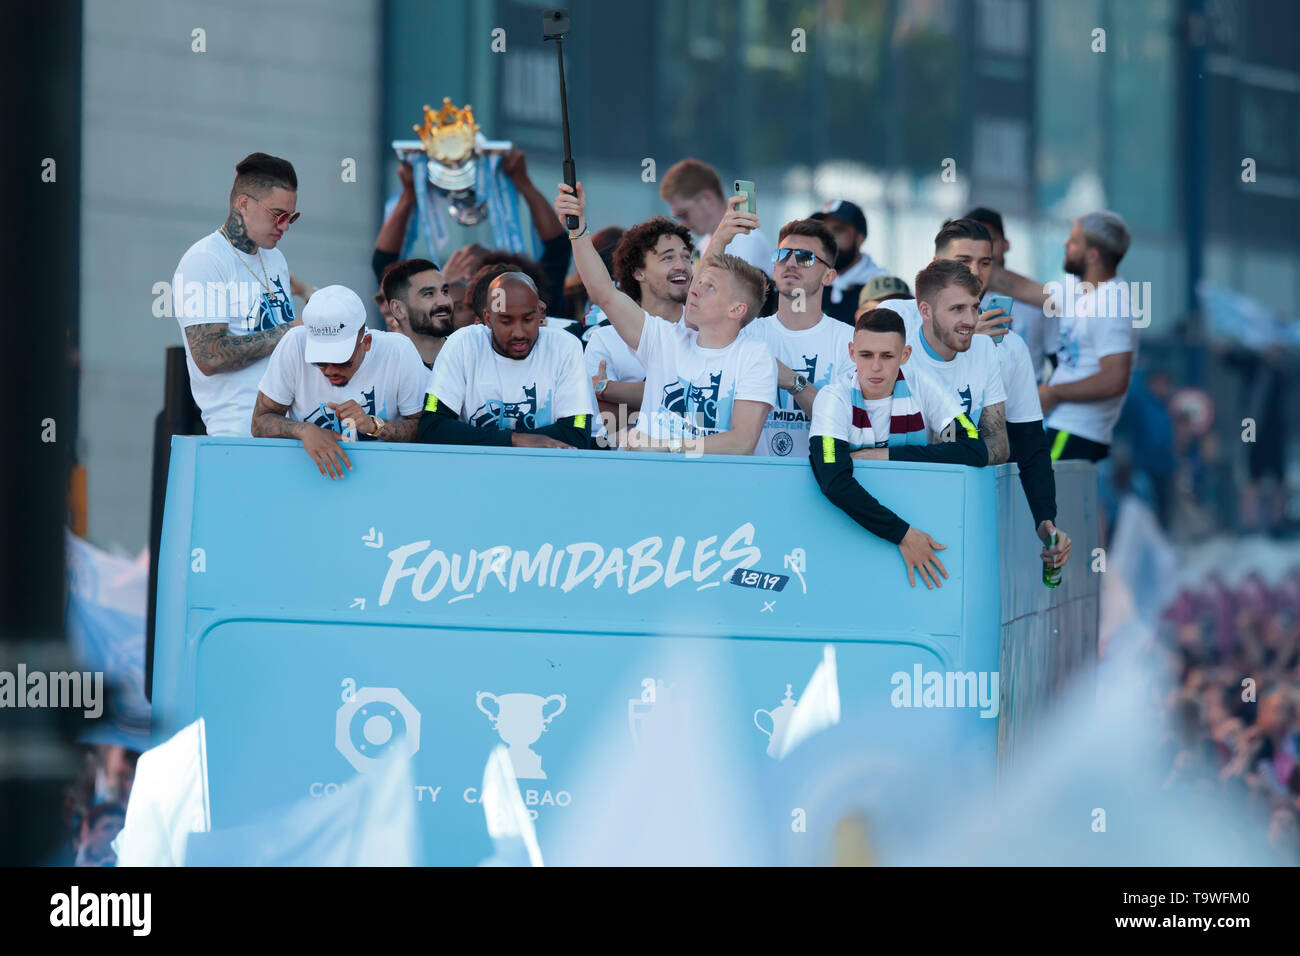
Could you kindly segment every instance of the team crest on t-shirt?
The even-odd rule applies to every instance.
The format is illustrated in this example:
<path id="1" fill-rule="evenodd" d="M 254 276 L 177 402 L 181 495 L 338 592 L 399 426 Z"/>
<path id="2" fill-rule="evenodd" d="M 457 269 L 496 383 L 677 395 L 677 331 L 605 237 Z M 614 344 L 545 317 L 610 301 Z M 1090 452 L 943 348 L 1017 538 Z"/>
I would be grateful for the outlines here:
<path id="1" fill-rule="evenodd" d="M 679 415 L 698 428 L 718 429 L 718 403 L 722 372 L 709 375 L 709 386 L 702 388 L 680 377 L 674 382 L 664 386 L 663 405 L 666 410 Z"/>
<path id="2" fill-rule="evenodd" d="M 1064 366 L 1072 368 L 1078 366 L 1080 348 L 1078 341 L 1073 335 L 1072 328 L 1066 334 L 1058 351 L 1058 361 Z"/>
<path id="3" fill-rule="evenodd" d="M 490 427 L 531 430 L 538 427 L 538 417 L 537 388 L 535 384 L 523 387 L 524 401 L 518 402 L 506 402 L 496 399 L 489 399 L 469 418 L 474 427 Z"/>
<path id="4" fill-rule="evenodd" d="M 317 409 L 304 419 L 308 423 L 342 434 L 345 430 L 342 422 L 335 411 L 328 407 L 328 403 L 322 402 Z M 369 390 L 362 391 L 362 400 L 358 403 L 366 414 L 376 416 L 376 386 L 372 386 Z M 372 437 L 359 433 L 357 437 L 363 440 L 368 440 Z"/>
<path id="5" fill-rule="evenodd" d="M 291 296 L 286 294 L 279 276 L 274 276 L 270 281 L 275 290 L 269 295 L 264 292 L 258 296 L 253 309 L 245 319 L 245 327 L 250 333 L 269 330 L 280 325 L 293 322 L 295 318 Z"/>

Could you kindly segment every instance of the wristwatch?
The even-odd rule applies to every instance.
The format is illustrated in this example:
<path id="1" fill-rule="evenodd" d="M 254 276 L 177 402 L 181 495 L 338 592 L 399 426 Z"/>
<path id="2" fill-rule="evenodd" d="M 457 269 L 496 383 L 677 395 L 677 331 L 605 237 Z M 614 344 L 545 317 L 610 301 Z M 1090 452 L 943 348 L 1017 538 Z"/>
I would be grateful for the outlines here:
<path id="1" fill-rule="evenodd" d="M 385 425 L 385 421 L 377 416 L 371 415 L 371 419 L 375 426 L 374 437 L 380 438 Z"/>
<path id="2" fill-rule="evenodd" d="M 594 392 L 599 395 L 604 391 L 610 379 L 606 378 L 600 380 L 598 385 L 593 386 Z"/>
<path id="3" fill-rule="evenodd" d="M 797 395 L 810 384 L 808 379 L 803 373 L 795 373 L 793 386 L 788 389 L 789 393 L 793 396 Z"/>

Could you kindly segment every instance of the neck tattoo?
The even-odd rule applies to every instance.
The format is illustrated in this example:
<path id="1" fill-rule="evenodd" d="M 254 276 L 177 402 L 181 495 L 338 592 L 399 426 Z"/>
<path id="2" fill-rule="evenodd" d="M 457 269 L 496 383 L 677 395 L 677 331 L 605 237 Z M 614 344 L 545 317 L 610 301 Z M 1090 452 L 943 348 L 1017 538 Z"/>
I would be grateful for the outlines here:
<path id="1" fill-rule="evenodd" d="M 248 255 L 252 255 L 256 248 L 255 243 L 248 237 L 242 215 L 237 209 L 232 209 L 226 221 L 220 229 L 234 248 Z"/>

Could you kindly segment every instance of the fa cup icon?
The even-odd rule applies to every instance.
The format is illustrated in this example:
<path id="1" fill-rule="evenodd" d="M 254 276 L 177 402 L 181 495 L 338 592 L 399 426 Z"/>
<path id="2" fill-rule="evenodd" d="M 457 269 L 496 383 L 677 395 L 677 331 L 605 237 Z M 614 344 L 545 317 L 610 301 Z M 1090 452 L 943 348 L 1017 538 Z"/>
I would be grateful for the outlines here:
<path id="1" fill-rule="evenodd" d="M 497 695 L 487 692 L 479 692 L 476 697 L 476 705 L 492 722 L 493 729 L 497 731 L 502 742 L 506 744 L 516 777 L 522 779 L 548 779 L 541 765 L 541 757 L 530 748 L 537 741 L 553 719 L 565 710 L 566 696 L 558 693 L 545 698 L 538 695 L 521 693 Z M 546 706 L 557 701 L 559 706 L 546 715 Z M 496 714 L 484 705 L 485 699 L 496 705 Z"/>
<path id="2" fill-rule="evenodd" d="M 793 697 L 791 684 L 787 684 L 785 695 L 779 706 L 772 711 L 761 709 L 754 711 L 754 724 L 770 739 L 766 751 L 768 756 L 779 759 L 789 721 L 797 706 L 797 702 Z M 765 715 L 772 726 L 768 730 L 759 720 L 760 715 Z"/>

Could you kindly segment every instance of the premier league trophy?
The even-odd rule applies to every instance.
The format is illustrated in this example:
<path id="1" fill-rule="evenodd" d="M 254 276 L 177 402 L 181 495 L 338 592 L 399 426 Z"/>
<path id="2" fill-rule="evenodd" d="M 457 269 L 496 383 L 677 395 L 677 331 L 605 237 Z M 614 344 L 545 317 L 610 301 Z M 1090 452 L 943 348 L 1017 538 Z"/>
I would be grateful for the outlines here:
<path id="1" fill-rule="evenodd" d="M 536 257 L 537 253 L 531 228 L 525 231 L 519 212 L 515 187 L 501 171 L 502 156 L 513 147 L 510 142 L 485 139 L 468 104 L 458 109 L 447 96 L 439 110 L 424 106 L 424 124 L 412 127 L 419 136 L 418 140 L 393 140 L 392 146 L 399 159 L 410 164 L 413 168 L 419 226 L 429 250 L 437 259 L 451 238 L 443 212 L 449 212 L 456 223 L 468 227 L 488 222 L 496 248 Z"/>
<path id="2" fill-rule="evenodd" d="M 427 180 L 447 202 L 450 212 L 457 222 L 466 226 L 477 225 L 489 216 L 487 197 L 479 191 L 479 166 L 487 155 L 505 153 L 513 145 L 507 141 L 491 141 L 485 138 L 474 118 L 470 104 L 458 109 L 448 97 L 444 97 L 442 108 L 436 111 L 425 104 L 423 125 L 412 128 L 419 135 L 419 140 L 394 140 L 392 146 L 400 160 L 411 161 L 412 154 L 425 153 L 427 168 Z"/>

